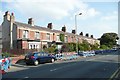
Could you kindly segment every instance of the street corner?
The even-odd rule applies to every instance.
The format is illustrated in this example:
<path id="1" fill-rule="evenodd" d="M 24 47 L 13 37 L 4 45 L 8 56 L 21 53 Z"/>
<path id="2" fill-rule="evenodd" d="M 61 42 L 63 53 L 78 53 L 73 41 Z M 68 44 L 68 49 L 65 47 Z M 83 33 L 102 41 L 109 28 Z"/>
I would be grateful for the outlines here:
<path id="1" fill-rule="evenodd" d="M 12 58 L 12 62 L 10 63 L 15 64 L 24 64 L 25 63 L 24 56 L 18 56 L 16 57 L 10 57 Z"/>

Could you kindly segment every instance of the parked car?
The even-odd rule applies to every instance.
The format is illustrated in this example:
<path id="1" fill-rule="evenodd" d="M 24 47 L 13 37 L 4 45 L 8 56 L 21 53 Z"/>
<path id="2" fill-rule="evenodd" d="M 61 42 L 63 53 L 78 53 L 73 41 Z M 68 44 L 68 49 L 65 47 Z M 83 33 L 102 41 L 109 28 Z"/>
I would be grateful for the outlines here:
<path id="1" fill-rule="evenodd" d="M 2 74 L 8 71 L 11 65 L 11 58 L 7 56 L 8 57 L 4 56 L 3 57 L 0 53 L 0 71 Z"/>
<path id="2" fill-rule="evenodd" d="M 79 53 L 78 55 L 83 57 L 87 57 L 87 54 L 85 53 Z"/>
<path id="3" fill-rule="evenodd" d="M 28 53 L 25 57 L 25 61 L 27 65 L 30 64 L 38 65 L 40 63 L 53 62 L 56 60 L 55 56 L 51 55 L 47 54 L 49 53 L 41 52 L 34 52 L 32 53 Z"/>

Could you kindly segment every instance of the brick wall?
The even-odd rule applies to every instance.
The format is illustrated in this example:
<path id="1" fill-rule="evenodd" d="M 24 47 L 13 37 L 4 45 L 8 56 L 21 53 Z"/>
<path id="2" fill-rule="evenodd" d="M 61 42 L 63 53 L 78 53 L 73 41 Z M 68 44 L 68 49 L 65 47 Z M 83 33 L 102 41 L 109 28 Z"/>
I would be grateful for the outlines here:
<path id="1" fill-rule="evenodd" d="M 46 37 L 47 33 L 45 33 L 41 32 L 41 40 L 46 40 Z"/>
<path id="2" fill-rule="evenodd" d="M 17 39 L 24 37 L 23 36 L 23 30 L 21 29 L 17 29 Z"/>
<path id="3" fill-rule="evenodd" d="M 26 41 L 22 41 L 22 49 L 28 49 L 28 42 Z"/>
<path id="4" fill-rule="evenodd" d="M 33 31 L 29 31 L 29 38 L 30 40 L 34 40 L 35 38 L 35 32 Z"/>

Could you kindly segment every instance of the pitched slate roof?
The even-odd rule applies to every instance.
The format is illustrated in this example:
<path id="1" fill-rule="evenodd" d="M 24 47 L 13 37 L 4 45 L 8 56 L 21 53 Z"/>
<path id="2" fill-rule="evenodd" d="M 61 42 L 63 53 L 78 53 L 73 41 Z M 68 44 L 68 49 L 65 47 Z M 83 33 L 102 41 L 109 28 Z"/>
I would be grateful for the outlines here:
<path id="1" fill-rule="evenodd" d="M 20 27 L 25 27 L 32 28 L 40 30 L 43 30 L 56 33 L 62 33 L 68 35 L 76 35 L 72 33 L 65 32 L 58 30 L 52 30 L 48 28 L 43 27 L 35 25 L 36 26 L 32 26 L 28 24 L 19 22 L 17 22 L 13 23 Z"/>
<path id="2" fill-rule="evenodd" d="M 19 22 L 15 22 L 16 25 L 20 27 L 25 27 L 32 28 L 40 30 L 44 30 L 46 31 L 53 32 L 48 28 L 47 28 L 39 26 L 36 25 L 32 26 L 28 24 Z"/>
<path id="3" fill-rule="evenodd" d="M 32 28 L 40 30 L 47 31 L 55 33 L 60 33 L 70 36 L 75 36 L 75 34 L 67 32 L 65 32 L 58 30 L 51 30 L 51 29 L 39 26 L 36 25 L 32 26 L 28 24 L 19 22 L 15 22 L 14 24 L 20 27 L 25 27 Z M 97 39 L 89 37 L 78 35 L 76 35 L 82 38 L 92 39 L 97 40 Z"/>

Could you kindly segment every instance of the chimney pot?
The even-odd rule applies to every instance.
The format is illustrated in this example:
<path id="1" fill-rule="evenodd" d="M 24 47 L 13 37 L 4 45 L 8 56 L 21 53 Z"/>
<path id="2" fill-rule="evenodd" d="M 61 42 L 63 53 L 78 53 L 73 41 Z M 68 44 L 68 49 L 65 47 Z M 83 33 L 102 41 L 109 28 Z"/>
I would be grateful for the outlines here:
<path id="1" fill-rule="evenodd" d="M 14 14 L 15 13 L 10 14 L 13 16 Z"/>
<path id="2" fill-rule="evenodd" d="M 66 32 L 66 27 L 65 24 L 63 28 L 62 26 L 62 31 L 65 32 Z"/>
<path id="3" fill-rule="evenodd" d="M 34 26 L 34 23 L 33 18 L 29 18 L 28 20 L 28 24 L 31 24 L 29 25 Z"/>
<path id="4" fill-rule="evenodd" d="M 86 33 L 86 37 L 89 37 L 89 35 L 90 34 Z"/>
<path id="5" fill-rule="evenodd" d="M 83 36 L 83 32 L 82 31 L 79 35 Z"/>
<path id="6" fill-rule="evenodd" d="M 76 34 L 76 31 L 74 30 L 71 31 L 73 32 L 71 33 Z"/>
<path id="7" fill-rule="evenodd" d="M 91 35 L 91 38 L 93 38 L 93 35 Z"/>
<path id="8" fill-rule="evenodd" d="M 52 23 L 48 23 L 48 24 L 47 28 L 52 29 Z"/>

